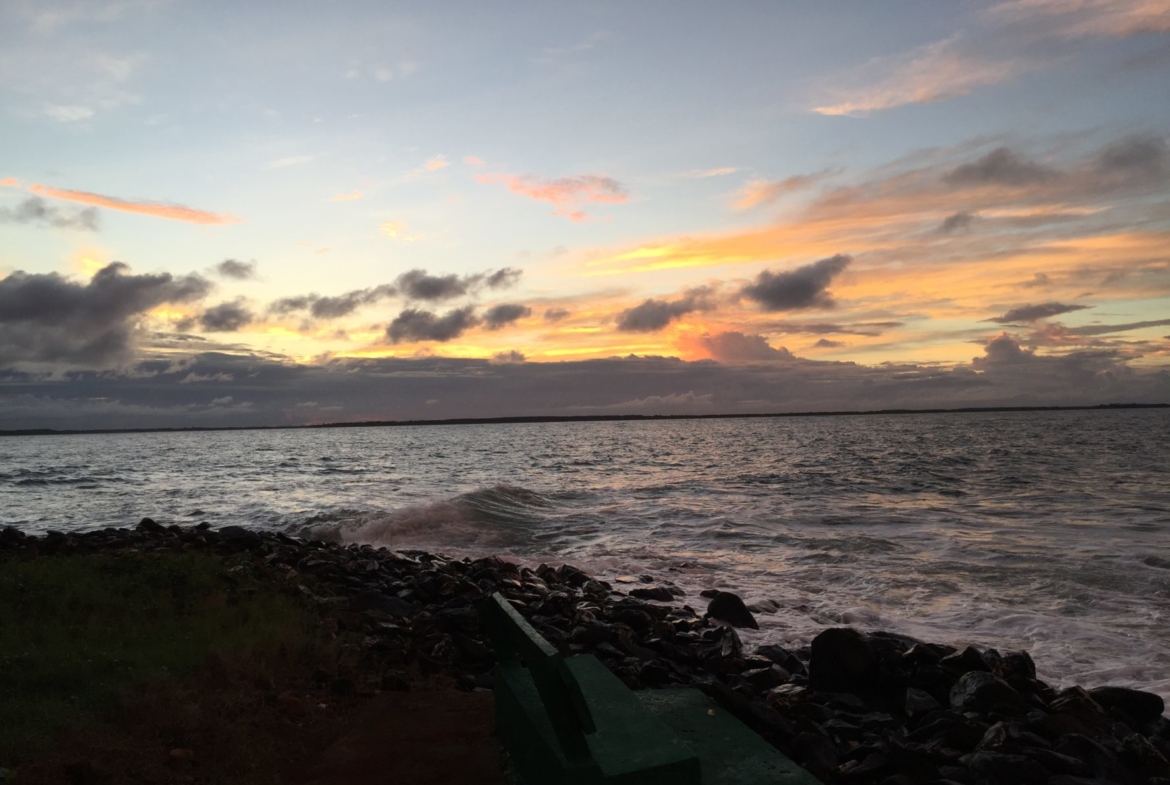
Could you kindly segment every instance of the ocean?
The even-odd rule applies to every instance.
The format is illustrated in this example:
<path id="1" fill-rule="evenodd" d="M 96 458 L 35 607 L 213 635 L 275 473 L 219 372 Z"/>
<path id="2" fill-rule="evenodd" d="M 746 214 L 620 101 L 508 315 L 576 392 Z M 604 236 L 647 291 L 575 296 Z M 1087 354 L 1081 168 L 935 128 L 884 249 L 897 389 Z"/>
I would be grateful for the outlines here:
<path id="1" fill-rule="evenodd" d="M 165 524 L 241 525 L 385 546 L 434 550 L 457 556 L 499 554 L 527 563 L 571 563 L 612 581 L 646 574 L 678 583 L 695 609 L 705 607 L 697 592 L 715 586 L 760 604 L 761 631 L 744 633 L 745 643 L 804 643 L 825 627 L 844 624 L 903 632 L 929 641 L 1031 651 L 1042 677 L 1057 685 L 1121 684 L 1152 690 L 1170 700 L 1170 411 L 1166 410 L 1106 410 L 662 421 L 382 427 L 303 430 L 33 436 L 0 439 L 0 523 L 33 532 L 133 525 L 145 515 Z"/>

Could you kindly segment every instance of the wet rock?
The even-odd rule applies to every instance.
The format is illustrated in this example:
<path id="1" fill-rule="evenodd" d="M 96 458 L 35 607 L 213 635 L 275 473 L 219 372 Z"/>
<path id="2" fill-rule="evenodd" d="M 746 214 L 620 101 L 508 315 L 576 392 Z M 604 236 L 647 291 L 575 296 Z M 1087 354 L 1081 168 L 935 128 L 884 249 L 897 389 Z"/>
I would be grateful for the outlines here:
<path id="1" fill-rule="evenodd" d="M 629 590 L 630 596 L 640 599 L 664 602 L 668 602 L 673 600 L 675 595 L 666 587 L 659 585 L 660 586 L 640 587 Z"/>
<path id="2" fill-rule="evenodd" d="M 938 662 L 939 666 L 960 676 L 973 671 L 991 671 L 988 665 L 978 650 L 973 647 L 968 647 L 960 652 L 956 652 L 941 658 Z"/>
<path id="3" fill-rule="evenodd" d="M 612 626 L 601 622 L 589 621 L 573 628 L 569 637 L 571 643 L 587 646 L 597 646 L 613 639 L 614 633 Z"/>
<path id="4" fill-rule="evenodd" d="M 738 595 L 730 592 L 718 592 L 708 605 L 706 616 L 719 622 L 738 628 L 747 628 L 758 630 L 759 624 Z"/>
<path id="5" fill-rule="evenodd" d="M 1137 723 L 1142 724 L 1155 720 L 1161 716 L 1165 710 L 1164 698 L 1156 694 L 1128 688 L 1107 686 L 1090 689 L 1087 694 L 1098 704 L 1107 709 L 1116 709 L 1133 718 Z"/>
<path id="6" fill-rule="evenodd" d="M 1136 779 L 1132 773 L 1126 771 L 1124 766 L 1110 750 L 1095 740 L 1078 734 L 1068 734 L 1060 739 L 1055 746 L 1056 752 L 1079 760 L 1088 766 L 1094 776 L 1110 782 L 1127 783 L 1135 782 Z"/>
<path id="7" fill-rule="evenodd" d="M 1170 777 L 1170 763 L 1150 741 L 1139 734 L 1134 733 L 1125 737 L 1122 741 L 1118 756 L 1125 765 L 1134 771 L 1146 777 L 1159 776 Z"/>
<path id="8" fill-rule="evenodd" d="M 791 674 L 780 666 L 772 665 L 766 667 L 747 670 L 742 673 L 742 677 L 750 683 L 756 691 L 765 691 L 785 683 L 791 678 Z"/>
<path id="9" fill-rule="evenodd" d="M 136 528 L 140 531 L 151 533 L 153 534 L 165 532 L 165 528 L 149 517 L 143 517 Z"/>
<path id="10" fill-rule="evenodd" d="M 820 779 L 827 780 L 838 767 L 838 756 L 833 742 L 825 736 L 808 732 L 799 733 L 792 741 L 791 745 L 796 758 L 799 763 Z"/>
<path id="11" fill-rule="evenodd" d="M 386 615 L 392 618 L 402 618 L 413 614 L 416 609 L 407 602 L 395 596 L 385 594 L 375 590 L 369 590 L 356 593 L 350 600 L 350 607 L 357 612 L 370 611 Z"/>
<path id="12" fill-rule="evenodd" d="M 403 673 L 396 671 L 387 672 L 382 678 L 381 683 L 381 688 L 386 691 L 409 691 L 411 686 L 409 680 Z"/>
<path id="13" fill-rule="evenodd" d="M 910 716 L 918 716 L 941 708 L 939 702 L 929 693 L 923 690 L 914 688 L 907 688 L 904 704 L 904 711 Z"/>
<path id="14" fill-rule="evenodd" d="M 966 755 L 960 758 L 960 762 L 974 773 L 977 785 L 998 785 L 1010 783 L 1014 785 L 1048 785 L 1049 773 L 1041 766 L 1025 756 L 985 752 L 979 752 Z"/>
<path id="15" fill-rule="evenodd" d="M 262 537 L 255 531 L 238 526 L 224 526 L 216 531 L 216 533 L 222 542 L 240 547 L 250 548 L 262 544 Z"/>
<path id="16" fill-rule="evenodd" d="M 992 663 L 991 670 L 993 674 L 1006 681 L 1017 678 L 1036 679 L 1036 667 L 1030 655 L 1025 651 L 1006 653 Z"/>
<path id="17" fill-rule="evenodd" d="M 1001 721 L 991 726 L 978 745 L 980 750 L 999 750 L 1005 748 L 1030 747 L 1049 748 L 1050 744 L 1043 738 L 1027 730 L 1022 723 Z"/>
<path id="18" fill-rule="evenodd" d="M 837 692 L 864 692 L 873 689 L 876 672 L 876 658 L 862 634 L 850 628 L 831 628 L 820 632 L 813 641 L 809 669 L 810 684 L 816 689 Z"/>
<path id="19" fill-rule="evenodd" d="M 1023 704 L 1021 696 L 1010 685 L 986 671 L 969 671 L 960 678 L 950 692 L 950 703 L 952 707 L 961 711 L 984 712 L 998 706 L 1019 707 Z"/>
<path id="20" fill-rule="evenodd" d="M 91 761 L 80 761 L 65 764 L 62 768 L 62 772 L 66 781 L 71 785 L 104 785 L 112 780 L 108 774 L 95 767 Z"/>

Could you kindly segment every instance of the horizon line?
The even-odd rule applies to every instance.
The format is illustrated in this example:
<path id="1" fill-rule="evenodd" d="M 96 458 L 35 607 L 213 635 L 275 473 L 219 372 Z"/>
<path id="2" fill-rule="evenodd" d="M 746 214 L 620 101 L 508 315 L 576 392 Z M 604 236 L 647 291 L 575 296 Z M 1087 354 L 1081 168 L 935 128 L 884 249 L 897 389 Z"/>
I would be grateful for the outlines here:
<path id="1" fill-rule="evenodd" d="M 291 425 L 206 426 L 104 429 L 63 429 L 41 428 L 0 430 L 0 437 L 148 433 L 208 432 L 223 431 L 323 429 L 338 428 L 513 424 L 538 424 L 543 423 L 687 420 L 714 419 L 762 419 L 767 418 L 856 416 L 1047 411 L 1124 410 L 1170 408 L 1170 403 L 1111 403 L 1090 405 L 1035 405 L 943 408 L 817 411 L 761 413 L 660 414 L 539 415 L 474 418 L 448 418 L 425 420 L 377 420 Z"/>

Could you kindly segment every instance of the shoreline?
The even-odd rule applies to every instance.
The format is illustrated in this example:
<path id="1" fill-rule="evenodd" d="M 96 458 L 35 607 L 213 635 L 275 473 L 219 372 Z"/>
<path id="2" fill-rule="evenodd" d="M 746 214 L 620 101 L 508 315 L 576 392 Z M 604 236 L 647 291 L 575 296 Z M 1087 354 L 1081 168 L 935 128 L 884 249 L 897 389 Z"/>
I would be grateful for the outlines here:
<path id="1" fill-rule="evenodd" d="M 908 409 L 859 410 L 760 413 L 736 413 L 649 415 L 625 414 L 604 415 L 520 416 L 485 418 L 456 418 L 425 420 L 382 420 L 293 425 L 270 425 L 203 427 L 176 427 L 109 429 L 18 429 L 0 430 L 0 437 L 156 433 L 192 433 L 225 431 L 298 430 L 375 427 L 405 427 L 467 425 L 562 423 L 585 422 L 625 422 L 694 420 L 797 418 L 804 417 L 854 417 L 925 414 L 956 414 L 1014 412 L 1089 411 L 1122 411 L 1170 408 L 1170 403 L 1111 403 L 1094 405 L 1008 406 Z"/>
<path id="2" fill-rule="evenodd" d="M 0 529 L 0 559 L 38 559 L 82 553 L 133 554 L 200 552 L 249 560 L 271 583 L 295 595 L 343 629 L 365 637 L 372 651 L 390 654 L 415 676 L 451 678 L 462 690 L 490 690 L 493 654 L 474 607 L 490 591 L 501 591 L 551 643 L 566 654 L 593 653 L 632 689 L 686 686 L 702 688 L 790 757 L 827 783 L 898 783 L 943 780 L 965 784 L 1032 782 L 1071 785 L 1079 780 L 1166 785 L 1157 778 L 1170 778 L 1170 727 L 1160 696 L 1121 687 L 1055 689 L 1038 679 L 1029 654 L 938 645 L 889 632 L 862 633 L 850 627 L 829 628 L 804 647 L 765 645 L 746 652 L 736 635 L 702 621 L 707 599 L 645 575 L 638 584 L 602 582 L 571 566 L 525 568 L 495 557 L 452 559 L 432 553 L 313 541 L 237 527 L 164 527 L 146 518 L 138 527 L 27 535 L 11 527 Z"/>

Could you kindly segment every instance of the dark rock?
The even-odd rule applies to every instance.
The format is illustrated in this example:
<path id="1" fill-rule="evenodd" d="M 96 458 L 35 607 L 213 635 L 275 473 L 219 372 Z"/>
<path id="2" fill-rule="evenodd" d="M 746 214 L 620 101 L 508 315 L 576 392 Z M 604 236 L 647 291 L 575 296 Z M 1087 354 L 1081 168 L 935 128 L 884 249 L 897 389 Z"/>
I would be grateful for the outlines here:
<path id="1" fill-rule="evenodd" d="M 956 783 L 956 785 L 975 785 L 975 781 L 974 774 L 969 770 L 960 766 L 940 766 L 939 771 L 940 775 L 943 779 L 937 781 L 932 785 L 944 785 L 944 783 Z"/>
<path id="2" fill-rule="evenodd" d="M 986 752 L 980 752 L 964 755 L 959 761 L 973 772 L 978 785 L 1047 785 L 1050 774 L 1041 766 L 1034 761 L 1021 755 L 1014 755 Z"/>
<path id="3" fill-rule="evenodd" d="M 1087 692 L 1093 700 L 1106 709 L 1118 709 L 1141 724 L 1155 720 L 1161 716 L 1165 710 L 1164 700 L 1159 695 L 1130 688 L 1105 686 L 1092 689 Z"/>
<path id="4" fill-rule="evenodd" d="M 853 692 L 870 691 L 873 687 L 876 674 L 876 658 L 862 634 L 850 628 L 831 628 L 820 632 L 813 641 L 809 669 L 810 683 L 815 689 L 829 691 Z"/>
<path id="5" fill-rule="evenodd" d="M 415 612 L 415 608 L 405 601 L 396 596 L 390 595 L 374 590 L 367 590 L 354 595 L 350 600 L 350 607 L 357 612 L 371 611 L 387 615 L 393 618 L 400 618 L 408 616 Z"/>
<path id="6" fill-rule="evenodd" d="M 1002 656 L 992 663 L 991 669 L 993 674 L 1006 681 L 1015 678 L 1036 679 L 1036 668 L 1031 656 L 1025 651 L 1018 652 L 1010 652 Z"/>
<path id="7" fill-rule="evenodd" d="M 985 712 L 997 706 L 1017 707 L 1022 705 L 1022 698 L 1010 685 L 988 672 L 973 670 L 964 674 L 956 683 L 949 695 L 951 706 L 961 711 Z"/>
<path id="8" fill-rule="evenodd" d="M 238 526 L 224 526 L 216 531 L 216 533 L 221 541 L 231 544 L 250 548 L 261 544 L 262 538 L 258 532 Z"/>
<path id="9" fill-rule="evenodd" d="M 410 682 L 403 673 L 397 671 L 393 671 L 385 674 L 382 678 L 381 688 L 386 691 L 409 691 L 411 686 Z"/>
<path id="10" fill-rule="evenodd" d="M 1170 777 L 1170 763 L 1154 746 L 1151 742 L 1139 734 L 1134 733 L 1127 736 L 1122 740 L 1119 758 L 1125 765 L 1144 776 L 1163 776 Z"/>
<path id="11" fill-rule="evenodd" d="M 136 528 L 140 531 L 151 533 L 161 533 L 166 529 L 151 518 L 147 517 L 143 517 Z"/>
<path id="12" fill-rule="evenodd" d="M 654 586 L 650 587 L 640 587 L 630 590 L 629 595 L 639 599 L 666 602 L 672 601 L 675 595 L 665 586 Z"/>
<path id="13" fill-rule="evenodd" d="M 613 638 L 614 632 L 610 625 L 596 621 L 589 621 L 573 628 L 568 639 L 573 643 L 588 646 L 596 646 L 609 641 Z"/>
<path id="14" fill-rule="evenodd" d="M 781 646 L 773 644 L 768 644 L 756 648 L 756 654 L 770 660 L 791 673 L 804 673 L 806 669 L 803 663 L 789 650 Z"/>
<path id="15" fill-rule="evenodd" d="M 792 740 L 791 745 L 798 762 L 820 779 L 827 780 L 838 767 L 838 759 L 835 747 L 831 740 L 822 735 L 808 732 L 804 732 L 799 734 Z"/>
<path id="16" fill-rule="evenodd" d="M 744 671 L 741 675 L 758 691 L 765 691 L 787 682 L 791 675 L 784 669 L 777 665 L 771 665 L 765 668 L 760 668 Z"/>
<path id="17" fill-rule="evenodd" d="M 758 623 L 738 595 L 730 592 L 719 592 L 708 605 L 706 616 L 720 622 L 739 628 L 759 629 Z"/>
<path id="18" fill-rule="evenodd" d="M 890 762 L 886 755 L 878 750 L 868 754 L 864 760 L 857 766 L 847 768 L 843 765 L 839 770 L 841 777 L 846 781 L 865 781 L 888 772 L 890 768 Z"/>
<path id="19" fill-rule="evenodd" d="M 978 650 L 973 647 L 968 647 L 960 652 L 953 653 L 942 658 L 938 662 L 939 666 L 960 676 L 973 671 L 990 671 L 989 666 Z"/>
<path id="20" fill-rule="evenodd" d="M 61 768 L 66 781 L 71 785 L 103 785 L 111 781 L 110 775 L 96 767 L 89 761 L 67 763 Z"/>
<path id="21" fill-rule="evenodd" d="M 907 688 L 904 704 L 904 709 L 907 714 L 911 716 L 918 716 L 941 708 L 939 703 L 929 692 L 914 688 Z"/>
<path id="22" fill-rule="evenodd" d="M 1090 768 L 1094 776 L 1111 782 L 1126 783 L 1134 783 L 1138 779 L 1131 773 L 1126 771 L 1125 768 L 1110 750 L 1098 742 L 1086 736 L 1075 734 L 1068 734 L 1060 739 L 1054 748 L 1058 753 L 1080 760 Z"/>
<path id="23" fill-rule="evenodd" d="M 1078 759 L 1047 749 L 1027 747 L 1018 748 L 1017 752 L 1034 760 L 1050 772 L 1075 776 L 1085 776 L 1091 773 L 1090 767 Z"/>

